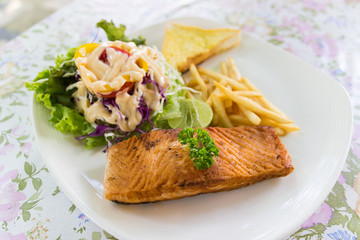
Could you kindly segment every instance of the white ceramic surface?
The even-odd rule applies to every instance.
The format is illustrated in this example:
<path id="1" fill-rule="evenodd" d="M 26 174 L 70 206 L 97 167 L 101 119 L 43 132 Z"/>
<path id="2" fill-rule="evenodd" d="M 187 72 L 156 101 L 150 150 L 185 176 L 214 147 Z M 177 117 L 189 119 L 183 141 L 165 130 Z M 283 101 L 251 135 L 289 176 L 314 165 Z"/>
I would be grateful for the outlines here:
<path id="1" fill-rule="evenodd" d="M 156 240 L 183 239 L 281 239 L 295 231 L 317 208 L 323 201 L 331 190 L 339 175 L 348 152 L 352 128 L 352 113 L 351 106 L 347 93 L 335 80 L 294 56 L 266 42 L 244 33 L 242 43 L 236 48 L 213 57 L 201 65 L 207 67 L 216 67 L 220 61 L 231 55 L 237 62 L 242 74 L 247 77 L 263 92 L 265 96 L 286 113 L 303 130 L 288 135 L 282 139 L 292 158 L 295 170 L 292 174 L 284 178 L 268 180 L 242 189 L 225 192 L 209 194 L 177 200 L 149 204 L 123 205 L 110 202 L 104 199 L 102 189 L 106 157 L 101 148 L 93 150 L 87 150 L 71 136 L 63 134 L 54 129 L 48 121 L 48 111 L 34 100 L 33 107 L 33 118 L 38 146 L 45 163 L 60 187 L 74 203 L 79 208 L 98 225 L 119 239 L 152 239 Z M 161 48 L 166 23 L 160 23 L 138 31 L 134 35 L 141 33 L 147 40 L 148 45 L 155 45 Z M 195 18 L 181 18 L 173 21 L 207 27 L 223 26 L 207 20 Z"/>

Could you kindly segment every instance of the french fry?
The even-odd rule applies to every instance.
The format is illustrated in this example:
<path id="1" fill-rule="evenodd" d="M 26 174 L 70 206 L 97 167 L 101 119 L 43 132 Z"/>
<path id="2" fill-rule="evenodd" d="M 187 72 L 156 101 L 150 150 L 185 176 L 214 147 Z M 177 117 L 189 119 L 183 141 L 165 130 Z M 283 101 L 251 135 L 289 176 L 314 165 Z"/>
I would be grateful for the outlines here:
<path id="1" fill-rule="evenodd" d="M 242 78 L 242 80 L 244 83 L 248 88 L 248 89 L 253 91 L 260 92 L 258 88 L 254 85 L 246 78 L 244 78 L 246 77 Z"/>
<path id="2" fill-rule="evenodd" d="M 230 99 L 226 99 L 224 102 L 225 109 L 226 108 L 231 108 L 232 106 L 232 100 Z"/>
<path id="3" fill-rule="evenodd" d="M 240 110 L 244 114 L 247 119 L 245 122 L 243 118 L 243 124 L 248 125 L 259 125 L 261 121 L 261 119 L 255 113 L 240 105 L 238 105 L 238 106 Z M 233 59 L 229 57 L 228 59 L 229 65 L 229 71 L 228 76 L 239 81 L 240 83 L 241 79 L 241 75 L 239 70 L 236 66 L 236 65 Z M 235 92 L 240 96 L 249 97 L 260 96 L 262 95 L 257 92 L 253 91 L 239 91 Z"/>
<path id="4" fill-rule="evenodd" d="M 223 79 L 221 79 L 219 83 L 223 85 L 223 86 L 227 86 L 229 84 Z M 215 81 L 214 80 L 214 82 L 215 82 Z"/>
<path id="5" fill-rule="evenodd" d="M 265 107 L 272 111 L 284 116 L 286 116 L 283 112 L 276 107 L 267 99 L 263 96 L 259 98 L 259 99 Z M 254 85 L 246 78 L 242 78 L 242 80 L 247 87 L 251 90 L 260 93 L 260 90 Z"/>
<path id="6" fill-rule="evenodd" d="M 242 115 L 238 114 L 232 114 L 234 115 L 229 115 L 229 119 L 234 123 L 234 125 L 240 126 L 238 125 L 251 125 L 251 123 L 248 118 Z"/>
<path id="7" fill-rule="evenodd" d="M 274 129 L 277 135 L 282 136 L 286 135 L 286 130 L 285 132 L 282 128 L 278 127 L 275 127 Z"/>
<path id="8" fill-rule="evenodd" d="M 261 121 L 261 125 L 268 126 L 272 126 L 281 128 L 287 132 L 292 132 L 300 130 L 300 128 L 294 124 L 292 123 L 286 124 L 282 124 L 278 123 L 266 118 L 263 118 Z"/>
<path id="9" fill-rule="evenodd" d="M 213 94 L 217 94 L 219 96 L 223 99 L 224 99 L 222 95 L 223 95 L 217 87 L 215 87 L 215 89 L 209 96 L 206 102 L 211 106 L 212 106 L 212 101 L 211 97 Z M 226 85 L 226 83 L 223 79 L 222 81 L 221 79 L 220 84 Z M 213 82 L 214 84 L 214 81 Z"/>
<path id="10" fill-rule="evenodd" d="M 193 77 L 199 84 L 201 88 L 202 95 L 201 97 L 203 101 L 206 101 L 208 97 L 207 88 L 207 87 L 204 81 L 201 77 L 196 68 L 194 64 L 191 64 L 190 69 L 190 71 Z"/>
<path id="11" fill-rule="evenodd" d="M 206 84 L 207 88 L 207 96 L 208 96 L 212 93 L 214 88 L 215 88 L 213 84 L 214 83 L 208 83 Z"/>
<path id="12" fill-rule="evenodd" d="M 205 75 L 201 75 L 200 73 L 201 78 L 203 79 L 205 83 L 209 83 L 212 82 L 212 78 L 209 77 Z"/>
<path id="13" fill-rule="evenodd" d="M 229 114 L 233 114 L 234 113 L 232 105 L 230 108 L 226 108 L 226 113 Z"/>
<path id="14" fill-rule="evenodd" d="M 230 70 L 228 66 L 229 65 L 226 61 L 222 61 L 224 62 L 221 62 L 221 73 L 231 78 L 231 77 L 235 76 L 235 80 L 237 75 L 235 71 L 231 69 L 232 66 L 230 65 Z M 233 114 L 234 112 L 234 110 L 233 105 L 237 105 L 235 104 L 229 104 L 233 102 L 230 100 L 225 100 L 225 102 L 226 112 L 229 114 Z M 237 91 L 239 95 L 240 92 L 242 93 L 240 95 L 246 95 L 244 96 L 251 95 L 249 92 L 249 91 L 244 90 L 244 91 Z M 256 95 L 259 93 L 253 92 L 256 93 L 252 95 Z M 229 63 L 230 62 L 230 58 L 228 58 Z M 219 83 L 223 85 L 225 85 L 221 83 L 221 82 Z M 243 110 L 246 111 L 246 109 Z M 227 98 L 226 95 L 225 97 Z M 224 81 L 223 79 L 222 81 Z"/>
<path id="15" fill-rule="evenodd" d="M 227 76 L 228 77 L 233 79 L 235 80 L 237 79 L 233 78 L 234 74 L 232 73 L 231 66 L 230 67 L 227 61 L 223 61 L 225 66 L 226 66 L 226 71 L 227 69 L 226 74 L 222 73 L 222 74 Z"/>
<path id="16" fill-rule="evenodd" d="M 288 132 L 293 132 L 301 130 L 301 128 L 300 128 L 296 125 L 293 123 L 289 123 L 291 124 L 282 124 L 281 127 L 282 128 Z"/>
<path id="17" fill-rule="evenodd" d="M 279 114 L 283 116 L 287 117 L 285 113 L 284 113 L 274 105 L 267 99 L 263 96 L 261 96 L 260 95 L 259 100 L 264 106 L 270 110 Z"/>
<path id="18" fill-rule="evenodd" d="M 202 89 L 200 85 L 197 85 L 192 88 L 197 91 L 202 92 Z"/>
<path id="19" fill-rule="evenodd" d="M 238 68 L 237 67 L 235 62 L 232 58 L 228 57 L 229 66 L 230 70 L 229 73 L 232 78 L 240 82 L 242 78 L 241 74 Z"/>
<path id="20" fill-rule="evenodd" d="M 228 73 L 228 69 L 226 61 L 222 61 L 220 64 L 221 72 L 223 75 L 228 76 L 229 76 Z"/>
<path id="21" fill-rule="evenodd" d="M 211 82 L 213 85 L 215 81 L 218 81 L 204 74 L 200 74 L 200 76 L 204 79 L 209 79 L 207 80 L 211 81 Z M 222 79 L 218 82 L 224 86 L 226 86 L 229 84 L 223 79 Z"/>
<path id="22" fill-rule="evenodd" d="M 192 78 L 187 82 L 184 84 L 189 87 L 194 87 L 194 86 L 198 85 L 198 84 L 194 78 Z"/>
<path id="23" fill-rule="evenodd" d="M 233 104 L 232 109 L 233 107 L 233 114 L 240 114 L 241 113 L 239 108 L 238 105 L 239 104 Z"/>
<path id="24" fill-rule="evenodd" d="M 215 126 L 219 124 L 219 118 L 217 114 L 215 113 L 213 114 L 212 125 L 214 125 Z"/>
<path id="25" fill-rule="evenodd" d="M 225 67 L 221 66 L 221 70 L 222 74 L 237 80 L 240 81 L 241 77 L 240 73 L 236 67 L 235 62 L 231 59 L 233 58 L 228 58 L 229 66 L 230 64 L 230 70 L 228 67 L 228 63 L 227 65 L 226 61 L 222 62 L 224 66 Z M 245 108 L 239 105 L 237 106 L 240 110 L 245 116 L 248 121 L 246 121 L 248 125 L 253 125 L 251 124 L 258 125 L 261 121 L 261 120 L 256 114 Z M 245 91 L 236 91 L 236 93 L 240 96 L 248 96 L 246 97 L 253 96 L 257 96 L 260 94 L 258 93 L 259 92 L 243 90 Z M 231 111 L 228 107 L 226 112 L 230 113 L 230 114 L 234 112 L 232 108 Z M 225 100 L 225 106 L 226 108 L 226 104 L 229 100 Z M 223 68 L 225 68 L 226 66 L 226 71 L 224 70 L 223 72 Z"/>
<path id="26" fill-rule="evenodd" d="M 245 91 L 232 91 L 236 94 L 240 96 L 249 97 L 261 97 L 262 95 L 261 93 L 253 91 L 243 90 Z"/>
<path id="27" fill-rule="evenodd" d="M 213 106 L 215 111 L 219 116 L 219 122 L 221 122 L 224 126 L 225 127 L 229 128 L 233 127 L 233 125 L 227 115 L 224 107 L 223 104 L 219 98 L 215 94 L 210 98 L 212 98 Z"/>
<path id="28" fill-rule="evenodd" d="M 189 99 L 195 99 L 195 98 L 192 93 L 188 90 L 187 89 L 186 94 Z"/>
<path id="29" fill-rule="evenodd" d="M 228 96 L 235 102 L 247 108 L 252 110 L 254 112 L 281 123 L 291 123 L 292 121 L 286 117 L 282 116 L 278 114 L 268 110 L 252 100 L 248 98 L 241 96 L 239 96 L 234 93 L 230 90 L 216 82 L 213 83 L 221 90 L 219 91 L 221 91 Z"/>
<path id="30" fill-rule="evenodd" d="M 221 100 L 225 100 L 224 104 L 226 109 L 226 112 L 229 114 L 233 114 L 234 112 L 234 106 L 233 102 L 229 98 L 222 94 L 220 97 Z M 226 61 L 222 61 L 220 66 L 221 68 L 221 73 L 226 76 L 231 77 L 229 76 L 228 65 Z M 221 79 L 220 84 L 222 84 L 224 86 L 228 85 L 227 84 L 225 80 Z M 218 89 L 215 90 L 219 91 Z"/>
<path id="31" fill-rule="evenodd" d="M 223 79 L 224 80 L 235 90 L 248 90 L 246 86 L 242 83 L 240 83 L 237 81 L 222 74 L 215 72 L 214 71 L 199 67 L 198 69 L 200 74 L 203 74 L 208 76 L 212 78 L 217 82 L 219 82 Z"/>
<path id="32" fill-rule="evenodd" d="M 220 62 L 221 73 L 192 65 L 190 68 L 192 78 L 187 85 L 191 88 L 196 90 L 202 93 L 202 99 L 208 103 L 213 110 L 213 114 L 212 126 L 219 126 L 228 127 L 247 125 L 262 125 L 274 127 L 276 133 L 280 136 L 286 135 L 287 133 L 300 130 L 282 111 L 277 108 L 267 99 L 262 94 L 257 87 L 246 78 L 242 77 L 241 73 L 232 58 L 228 58 L 227 61 Z M 195 94 L 188 90 L 186 93 L 188 98 L 200 98 L 199 94 Z"/>
<path id="33" fill-rule="evenodd" d="M 241 111 L 242 111 L 249 121 L 254 125 L 259 125 L 261 121 L 260 117 L 250 110 L 246 108 L 243 106 L 239 105 L 240 112 Z"/>

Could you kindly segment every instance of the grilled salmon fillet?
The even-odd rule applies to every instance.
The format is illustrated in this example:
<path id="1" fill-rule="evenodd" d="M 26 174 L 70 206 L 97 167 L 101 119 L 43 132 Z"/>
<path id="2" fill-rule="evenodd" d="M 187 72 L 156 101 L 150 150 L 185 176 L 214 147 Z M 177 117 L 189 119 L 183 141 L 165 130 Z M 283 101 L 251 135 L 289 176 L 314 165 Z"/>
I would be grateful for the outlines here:
<path id="1" fill-rule="evenodd" d="M 108 151 L 104 184 L 104 193 L 107 200 L 125 203 L 134 203 L 151 202 L 181 198 L 200 194 L 234 189 L 250 185 L 266 179 L 285 176 L 291 173 L 293 169 L 290 156 L 272 127 L 262 126 L 247 126 L 243 127 L 227 128 L 212 127 L 206 128 L 219 150 L 219 156 L 214 159 L 214 164 L 206 170 L 199 170 L 195 168 L 193 163 L 189 156 L 189 149 L 177 141 L 177 136 L 181 129 L 163 130 L 149 132 L 138 137 L 133 137 L 111 147 Z"/>

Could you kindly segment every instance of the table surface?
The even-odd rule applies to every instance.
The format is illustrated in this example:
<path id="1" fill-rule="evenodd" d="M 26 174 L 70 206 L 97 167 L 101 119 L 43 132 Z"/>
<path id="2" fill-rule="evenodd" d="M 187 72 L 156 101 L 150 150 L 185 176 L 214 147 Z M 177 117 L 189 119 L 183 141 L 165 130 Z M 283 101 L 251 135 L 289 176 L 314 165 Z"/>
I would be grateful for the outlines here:
<path id="1" fill-rule="evenodd" d="M 0 47 L 10 40 L 26 30 L 30 27 L 55 11 L 63 7 L 67 3 L 68 3 L 74 0 L 0 0 L 0 14 L 1 18 L 0 23 Z"/>
<path id="2" fill-rule="evenodd" d="M 332 191 L 314 214 L 286 239 L 356 239 L 360 232 L 360 155 L 360 68 L 356 66 L 360 63 L 360 0 L 329 1 L 325 0 L 304 0 L 278 1 L 274 0 L 208 1 L 195 1 L 189 0 L 177 1 L 153 0 L 150 5 L 142 1 L 122 1 L 78 0 L 51 15 L 0 48 L 0 212 L 0 239 L 116 239 L 97 226 L 72 203 L 55 183 L 43 162 L 34 141 L 31 118 L 32 93 L 25 90 L 24 82 L 32 80 L 37 72 L 52 64 L 55 56 L 85 41 L 91 41 L 98 33 L 94 27 L 97 21 L 103 18 L 112 19 L 117 23 L 123 23 L 131 31 L 153 23 L 175 17 L 188 16 L 199 16 L 236 26 L 243 26 L 243 31 L 251 33 L 296 55 L 331 76 L 346 88 L 351 98 L 354 115 L 354 129 L 349 152 L 342 172 Z M 39 49 L 39 45 L 47 47 Z"/>

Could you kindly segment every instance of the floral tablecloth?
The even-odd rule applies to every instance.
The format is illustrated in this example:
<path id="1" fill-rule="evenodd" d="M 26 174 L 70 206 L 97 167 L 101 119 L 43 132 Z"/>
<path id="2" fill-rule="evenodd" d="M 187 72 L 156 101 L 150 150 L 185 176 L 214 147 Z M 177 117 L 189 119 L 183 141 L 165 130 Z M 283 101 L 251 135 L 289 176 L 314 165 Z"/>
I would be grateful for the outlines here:
<path id="1" fill-rule="evenodd" d="M 155 0 L 151 1 L 79 0 L 65 7 L 33 27 L 0 49 L 0 213 L 0 240 L 11 239 L 17 240 L 30 239 L 116 239 L 92 222 L 69 200 L 53 180 L 42 160 L 34 141 L 31 118 L 32 93 L 25 91 L 24 82 L 32 80 L 40 70 L 51 64 L 57 54 L 65 52 L 67 48 L 101 37 L 101 33 L 94 27 L 97 21 L 103 18 L 112 19 L 117 23 L 127 24 L 129 32 L 168 18 L 184 16 L 199 16 L 236 26 L 243 26 L 243 31 L 249 32 L 298 56 L 331 76 L 344 86 L 351 96 L 354 113 L 354 129 L 350 148 L 344 168 L 332 191 L 314 214 L 301 225 L 288 239 L 357 239 L 360 232 L 360 71 L 360 0 L 258 0 L 194 1 L 188 0 L 176 1 Z"/>

